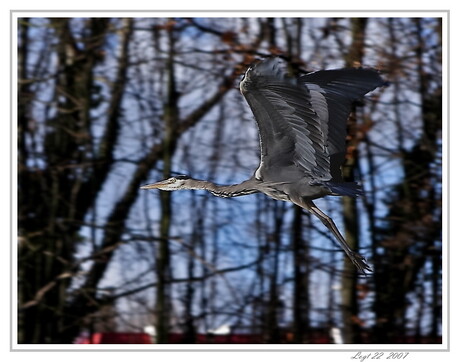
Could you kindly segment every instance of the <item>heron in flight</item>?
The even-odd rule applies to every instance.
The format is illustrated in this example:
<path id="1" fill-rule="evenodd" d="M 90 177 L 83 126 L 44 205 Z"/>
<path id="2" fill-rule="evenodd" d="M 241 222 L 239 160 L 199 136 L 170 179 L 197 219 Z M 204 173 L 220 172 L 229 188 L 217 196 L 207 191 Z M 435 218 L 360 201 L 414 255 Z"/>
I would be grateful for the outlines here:
<path id="1" fill-rule="evenodd" d="M 352 68 L 316 71 L 295 79 L 287 76 L 284 71 L 279 58 L 268 58 L 249 68 L 240 83 L 240 90 L 250 107 L 255 117 L 260 135 L 260 164 L 251 178 L 239 184 L 221 186 L 208 181 L 194 179 L 188 176 L 177 176 L 158 182 L 142 186 L 141 189 L 157 189 L 168 191 L 187 189 L 206 190 L 219 197 L 234 197 L 261 192 L 277 200 L 289 201 L 303 208 L 318 218 L 331 231 L 346 254 L 361 273 L 371 270 L 364 257 L 351 249 L 331 218 L 323 212 L 314 204 L 312 200 L 329 195 L 356 197 L 363 192 L 357 183 L 342 181 L 341 166 L 345 159 L 346 124 L 353 102 L 361 98 L 367 93 L 385 84 L 377 71 L 372 69 Z"/>

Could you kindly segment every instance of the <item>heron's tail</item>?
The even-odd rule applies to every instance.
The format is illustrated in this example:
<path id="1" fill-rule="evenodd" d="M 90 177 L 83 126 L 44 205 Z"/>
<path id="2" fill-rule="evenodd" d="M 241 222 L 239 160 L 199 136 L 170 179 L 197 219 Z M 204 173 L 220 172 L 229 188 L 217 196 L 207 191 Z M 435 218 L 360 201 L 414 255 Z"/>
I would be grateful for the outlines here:
<path id="1" fill-rule="evenodd" d="M 363 195 L 363 191 L 361 187 L 358 183 L 354 182 L 327 182 L 326 184 L 328 188 L 329 188 L 333 195 L 339 195 L 344 196 L 357 197 Z"/>

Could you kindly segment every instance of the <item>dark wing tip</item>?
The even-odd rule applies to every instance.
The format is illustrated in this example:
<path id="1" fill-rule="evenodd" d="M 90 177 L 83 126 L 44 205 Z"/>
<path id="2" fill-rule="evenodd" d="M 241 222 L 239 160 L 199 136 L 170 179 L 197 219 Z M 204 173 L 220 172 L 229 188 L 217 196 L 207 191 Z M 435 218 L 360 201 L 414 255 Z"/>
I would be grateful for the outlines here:
<path id="1" fill-rule="evenodd" d="M 343 97 L 354 100 L 362 98 L 367 93 L 379 87 L 387 86 L 388 82 L 383 79 L 380 72 L 373 68 L 344 68 L 338 69 L 322 70 L 310 73 L 299 78 L 299 83 L 315 84 L 325 91 L 335 93 L 341 94 Z"/>

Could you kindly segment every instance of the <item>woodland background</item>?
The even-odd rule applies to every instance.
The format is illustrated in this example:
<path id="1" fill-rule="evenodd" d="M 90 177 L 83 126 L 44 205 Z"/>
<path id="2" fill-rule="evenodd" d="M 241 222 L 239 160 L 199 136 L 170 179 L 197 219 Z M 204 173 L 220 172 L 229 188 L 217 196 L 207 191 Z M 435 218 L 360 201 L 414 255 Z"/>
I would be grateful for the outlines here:
<path id="1" fill-rule="evenodd" d="M 80 334 L 107 331 L 142 331 L 146 325 L 155 325 L 158 343 L 168 343 L 171 333 L 180 334 L 182 343 L 195 343 L 196 336 L 228 323 L 236 332 L 260 336 L 260 343 L 315 343 L 314 335 L 339 328 L 345 343 L 416 343 L 441 341 L 442 309 L 442 20 L 436 18 L 21 18 L 18 23 L 18 343 L 72 343 Z M 357 199 L 330 197 L 318 201 L 318 206 L 333 217 L 351 245 L 365 255 L 375 271 L 366 278 L 359 277 L 322 224 L 297 207 L 256 194 L 234 199 L 219 199 L 207 193 L 184 191 L 172 193 L 139 190 L 140 185 L 180 173 L 221 183 L 236 183 L 250 177 L 259 162 L 259 139 L 254 119 L 237 86 L 252 61 L 275 54 L 289 61 L 291 74 L 330 68 L 361 65 L 378 68 L 390 85 L 367 96 L 350 117 L 347 161 L 343 169 L 346 178 L 360 181 L 366 196 Z"/>

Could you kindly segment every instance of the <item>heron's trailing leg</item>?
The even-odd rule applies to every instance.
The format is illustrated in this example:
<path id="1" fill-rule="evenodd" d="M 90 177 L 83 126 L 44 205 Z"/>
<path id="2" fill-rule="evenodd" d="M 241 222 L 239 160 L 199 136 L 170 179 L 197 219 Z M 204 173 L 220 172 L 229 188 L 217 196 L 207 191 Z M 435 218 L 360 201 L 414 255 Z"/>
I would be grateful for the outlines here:
<path id="1" fill-rule="evenodd" d="M 358 269 L 363 275 L 367 271 L 373 271 L 367 263 L 364 257 L 357 253 L 352 250 L 347 243 L 339 231 L 334 222 L 330 217 L 323 212 L 310 200 L 304 200 L 300 206 L 306 209 L 312 214 L 319 218 L 322 222 L 334 235 L 338 241 L 340 245 L 352 262 Z"/>

